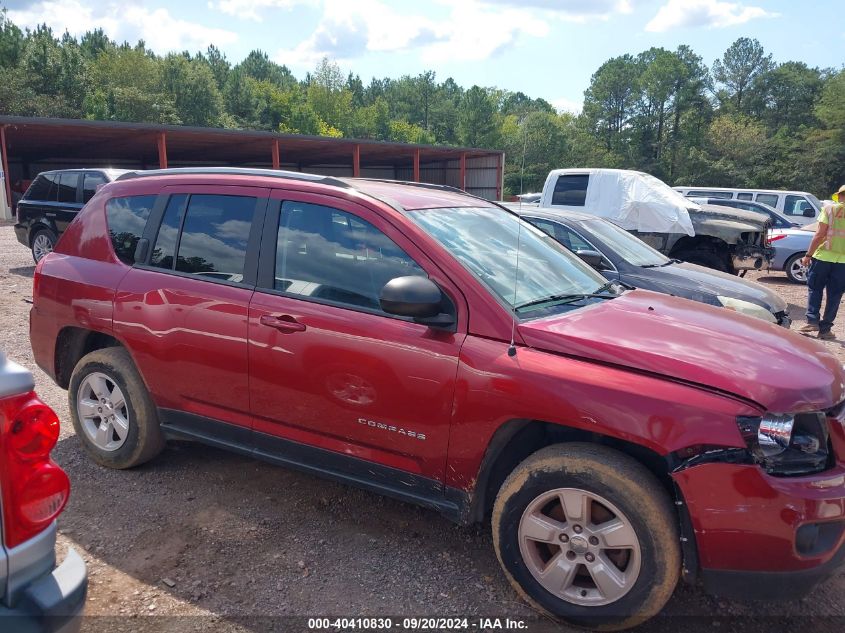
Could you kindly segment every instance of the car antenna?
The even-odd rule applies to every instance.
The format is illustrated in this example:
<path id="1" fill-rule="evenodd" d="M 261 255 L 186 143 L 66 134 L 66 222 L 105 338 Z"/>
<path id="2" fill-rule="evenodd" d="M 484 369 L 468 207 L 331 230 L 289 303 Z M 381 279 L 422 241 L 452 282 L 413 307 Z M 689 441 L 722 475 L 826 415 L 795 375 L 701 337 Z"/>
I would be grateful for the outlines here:
<path id="1" fill-rule="evenodd" d="M 516 308 L 518 281 L 519 264 L 521 240 L 521 233 L 522 219 L 517 215 L 518 227 L 516 255 L 514 285 L 513 299 L 514 313 L 514 319 L 512 323 L 512 328 L 510 345 L 507 352 L 509 357 L 515 357 L 517 352 L 515 344 L 515 331 L 517 319 Z M 521 163 L 520 184 L 519 209 L 521 209 L 522 203 L 523 186 L 525 161 L 527 146 L 527 135 L 523 124 L 523 151 Z"/>

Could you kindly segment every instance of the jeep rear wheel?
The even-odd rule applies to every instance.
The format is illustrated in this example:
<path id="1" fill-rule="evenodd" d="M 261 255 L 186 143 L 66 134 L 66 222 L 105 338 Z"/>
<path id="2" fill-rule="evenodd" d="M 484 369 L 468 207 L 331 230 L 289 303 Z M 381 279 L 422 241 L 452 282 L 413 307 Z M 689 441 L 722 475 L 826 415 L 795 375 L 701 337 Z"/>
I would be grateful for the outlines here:
<path id="1" fill-rule="evenodd" d="M 492 521 L 494 548 L 510 583 L 534 606 L 562 621 L 579 626 L 619 629 L 636 625 L 657 614 L 670 598 L 680 574 L 681 558 L 676 516 L 668 494 L 654 476 L 640 464 L 623 454 L 599 445 L 576 443 L 550 446 L 530 456 L 511 473 L 500 490 L 494 506 Z"/>
<path id="2" fill-rule="evenodd" d="M 117 469 L 131 468 L 154 458 L 164 447 L 164 438 L 160 428 L 156 409 L 128 352 L 119 346 L 90 352 L 80 360 L 73 371 L 68 390 L 69 406 L 75 431 L 87 453 L 100 465 Z"/>

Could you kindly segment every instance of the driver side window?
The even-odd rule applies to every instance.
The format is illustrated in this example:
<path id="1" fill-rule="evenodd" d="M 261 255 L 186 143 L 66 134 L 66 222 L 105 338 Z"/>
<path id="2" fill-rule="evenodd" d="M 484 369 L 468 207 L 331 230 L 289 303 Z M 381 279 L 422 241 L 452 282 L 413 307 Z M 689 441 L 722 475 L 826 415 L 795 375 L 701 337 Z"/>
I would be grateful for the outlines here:
<path id="1" fill-rule="evenodd" d="M 278 227 L 275 272 L 275 289 L 292 295 L 381 312 L 378 299 L 382 287 L 391 279 L 402 276 L 427 276 L 423 269 L 389 238 L 371 224 L 349 213 L 328 207 L 306 203 L 286 201 L 282 205 Z"/>

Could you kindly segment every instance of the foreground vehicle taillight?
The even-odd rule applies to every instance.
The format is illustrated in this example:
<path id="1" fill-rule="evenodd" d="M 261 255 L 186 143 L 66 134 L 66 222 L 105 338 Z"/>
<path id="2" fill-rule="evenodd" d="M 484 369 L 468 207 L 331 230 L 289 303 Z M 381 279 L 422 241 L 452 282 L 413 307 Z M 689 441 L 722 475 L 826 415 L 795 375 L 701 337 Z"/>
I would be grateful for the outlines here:
<path id="1" fill-rule="evenodd" d="M 0 400 L 0 487 L 2 487 L 4 538 L 6 546 L 11 548 L 35 536 L 49 525 L 62 511 L 68 499 L 70 486 L 66 473 L 50 459 L 50 452 L 57 442 L 59 433 L 59 422 L 55 413 L 32 392 L 21 396 Z"/>
<path id="2" fill-rule="evenodd" d="M 33 276 L 33 285 L 32 292 L 33 302 L 38 296 L 38 294 L 41 276 L 41 269 L 43 268 L 44 260 L 47 258 L 42 258 L 37 262 Z"/>

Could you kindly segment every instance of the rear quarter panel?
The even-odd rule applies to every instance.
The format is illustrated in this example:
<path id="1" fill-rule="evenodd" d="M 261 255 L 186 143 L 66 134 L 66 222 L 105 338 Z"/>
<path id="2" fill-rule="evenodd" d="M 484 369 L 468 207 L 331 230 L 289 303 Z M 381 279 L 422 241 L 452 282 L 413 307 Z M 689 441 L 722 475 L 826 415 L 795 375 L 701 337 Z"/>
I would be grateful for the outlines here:
<path id="1" fill-rule="evenodd" d="M 33 305 L 30 312 L 30 339 L 36 363 L 50 376 L 55 378 L 55 347 L 59 332 L 65 327 L 71 326 L 112 334 L 113 301 L 115 290 L 128 268 L 117 260 L 112 251 L 105 217 L 104 204 L 107 196 L 97 194 L 70 225 L 57 244 L 55 251 L 43 259 L 37 269 L 33 295 Z"/>

